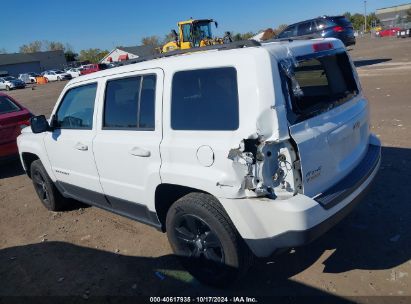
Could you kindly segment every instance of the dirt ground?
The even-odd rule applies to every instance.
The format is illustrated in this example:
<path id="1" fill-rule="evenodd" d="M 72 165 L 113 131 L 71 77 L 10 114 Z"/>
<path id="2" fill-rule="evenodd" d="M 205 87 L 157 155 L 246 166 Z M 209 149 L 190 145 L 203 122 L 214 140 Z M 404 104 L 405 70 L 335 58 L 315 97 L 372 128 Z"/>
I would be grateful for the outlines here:
<path id="1" fill-rule="evenodd" d="M 355 211 L 320 239 L 305 247 L 295 249 L 290 253 L 257 262 L 243 281 L 226 290 L 219 290 L 206 287 L 194 280 L 179 264 L 172 254 L 165 235 L 149 227 L 93 207 L 82 208 L 64 212 L 48 212 L 41 204 L 36 196 L 30 179 L 25 176 L 18 161 L 0 166 L 0 296 L 23 295 L 29 296 L 74 295 L 85 300 L 94 296 L 119 295 L 158 295 L 169 296 L 182 295 L 201 296 L 222 295 L 268 296 L 332 295 L 336 299 L 348 299 L 354 302 L 410 302 L 411 298 L 390 298 L 374 296 L 411 296 L 411 201 L 409 192 L 411 172 L 411 39 L 387 39 L 361 39 L 350 53 L 356 64 L 365 93 L 370 102 L 372 129 L 383 142 L 383 158 L 381 167 L 372 190 Z M 65 83 L 61 82 L 15 91 L 9 93 L 36 114 L 49 115 Z"/>

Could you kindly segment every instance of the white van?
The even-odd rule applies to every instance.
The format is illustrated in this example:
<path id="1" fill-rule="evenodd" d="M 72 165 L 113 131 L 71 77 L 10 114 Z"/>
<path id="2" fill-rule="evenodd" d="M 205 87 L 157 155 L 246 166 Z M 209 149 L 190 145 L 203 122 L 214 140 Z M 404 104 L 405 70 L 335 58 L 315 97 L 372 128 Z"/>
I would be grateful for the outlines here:
<path id="1" fill-rule="evenodd" d="M 33 117 L 31 128 L 24 128 L 18 140 L 21 161 L 43 204 L 50 210 L 62 210 L 67 202 L 66 198 L 72 198 L 145 223 L 167 233 L 172 247 L 191 273 L 202 282 L 221 286 L 231 282 L 245 273 L 253 257 L 266 257 L 281 249 L 303 245 L 320 236 L 351 211 L 376 175 L 380 161 L 380 141 L 369 131 L 369 104 L 363 95 L 356 71 L 341 41 L 334 39 L 318 39 L 307 41 L 281 41 L 240 48 L 230 47 L 211 49 L 144 61 L 87 75 L 71 80 L 63 90 L 49 120 L 42 116 Z"/>

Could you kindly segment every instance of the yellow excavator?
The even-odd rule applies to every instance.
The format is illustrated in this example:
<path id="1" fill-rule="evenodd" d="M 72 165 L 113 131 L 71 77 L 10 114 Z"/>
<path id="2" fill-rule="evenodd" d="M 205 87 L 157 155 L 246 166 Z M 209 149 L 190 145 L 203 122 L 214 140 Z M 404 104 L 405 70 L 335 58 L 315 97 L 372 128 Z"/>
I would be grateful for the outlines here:
<path id="1" fill-rule="evenodd" d="M 194 19 L 190 18 L 189 20 L 178 22 L 179 34 L 174 30 L 171 31 L 171 34 L 174 40 L 167 43 L 161 48 L 161 52 L 164 53 L 172 51 L 181 50 L 212 45 L 228 43 L 232 42 L 232 40 L 230 32 L 226 32 L 223 38 L 219 38 L 213 37 L 211 28 L 212 23 L 214 23 L 216 28 L 218 27 L 218 23 L 212 19 Z"/>

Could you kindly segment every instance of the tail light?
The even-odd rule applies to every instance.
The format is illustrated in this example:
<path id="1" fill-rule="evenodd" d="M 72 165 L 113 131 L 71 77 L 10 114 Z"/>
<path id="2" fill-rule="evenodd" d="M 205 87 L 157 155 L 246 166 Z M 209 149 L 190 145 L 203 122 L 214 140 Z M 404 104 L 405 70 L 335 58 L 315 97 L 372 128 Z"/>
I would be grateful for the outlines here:
<path id="1" fill-rule="evenodd" d="M 343 32 L 344 30 L 344 28 L 340 26 L 335 26 L 334 28 L 333 26 L 333 31 L 336 32 Z"/>
<path id="2" fill-rule="evenodd" d="M 317 52 L 323 51 L 330 50 L 334 48 L 332 43 L 330 42 L 326 43 L 321 43 L 313 44 L 312 46 L 314 51 Z"/>

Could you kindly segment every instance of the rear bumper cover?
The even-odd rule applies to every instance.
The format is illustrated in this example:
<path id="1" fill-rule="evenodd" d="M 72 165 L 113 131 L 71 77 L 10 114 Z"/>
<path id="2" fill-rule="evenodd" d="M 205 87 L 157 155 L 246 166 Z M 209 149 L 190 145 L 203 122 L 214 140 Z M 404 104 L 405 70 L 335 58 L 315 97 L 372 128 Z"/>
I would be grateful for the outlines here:
<path id="1" fill-rule="evenodd" d="M 380 145 L 370 144 L 366 155 L 359 165 L 345 178 L 322 195 L 312 198 L 300 194 L 283 201 L 276 201 L 265 199 L 242 199 L 230 204 L 224 205 L 228 213 L 242 236 L 255 255 L 259 257 L 266 257 L 274 253 L 277 249 L 301 246 L 314 240 L 330 229 L 347 215 L 361 200 L 365 195 L 378 171 L 381 159 Z M 329 204 L 325 207 L 319 201 L 327 197 Z"/>

